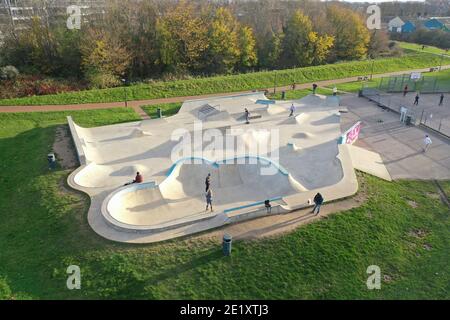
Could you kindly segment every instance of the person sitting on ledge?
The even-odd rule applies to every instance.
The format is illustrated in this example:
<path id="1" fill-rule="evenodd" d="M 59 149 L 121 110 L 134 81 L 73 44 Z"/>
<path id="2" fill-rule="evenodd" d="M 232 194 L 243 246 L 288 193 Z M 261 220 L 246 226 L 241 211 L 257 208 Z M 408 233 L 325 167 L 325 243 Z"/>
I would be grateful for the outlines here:
<path id="1" fill-rule="evenodd" d="M 132 182 L 125 184 L 125 186 L 126 186 L 137 183 L 141 183 L 143 182 L 143 178 L 141 174 L 138 171 L 135 178 Z"/>

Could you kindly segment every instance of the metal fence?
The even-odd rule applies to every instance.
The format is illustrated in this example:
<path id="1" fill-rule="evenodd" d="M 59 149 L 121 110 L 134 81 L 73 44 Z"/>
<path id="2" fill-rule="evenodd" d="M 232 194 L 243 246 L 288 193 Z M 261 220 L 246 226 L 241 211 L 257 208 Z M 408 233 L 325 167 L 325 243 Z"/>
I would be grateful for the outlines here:
<path id="1" fill-rule="evenodd" d="M 447 137 L 450 138 L 450 108 L 447 106 L 429 106 L 423 105 L 419 106 L 411 105 L 406 105 L 394 95 L 378 89 L 367 87 L 361 89 L 361 95 L 372 101 L 382 108 L 398 113 L 401 120 L 412 125 L 421 125 L 438 132 Z"/>
<path id="2" fill-rule="evenodd" d="M 423 110 L 418 121 L 419 124 L 434 130 L 450 138 L 450 116 L 442 116 L 434 114 L 432 111 Z"/>
<path id="3" fill-rule="evenodd" d="M 404 74 L 404 75 L 385 77 L 381 78 L 377 88 L 379 90 L 391 93 L 399 92 L 403 92 L 405 86 L 408 86 L 408 91 L 413 92 L 417 91 L 423 93 L 450 93 L 450 82 L 448 79 L 444 79 L 440 77 L 432 77 L 430 76 L 422 77 L 418 80 L 412 80 L 410 74 Z"/>

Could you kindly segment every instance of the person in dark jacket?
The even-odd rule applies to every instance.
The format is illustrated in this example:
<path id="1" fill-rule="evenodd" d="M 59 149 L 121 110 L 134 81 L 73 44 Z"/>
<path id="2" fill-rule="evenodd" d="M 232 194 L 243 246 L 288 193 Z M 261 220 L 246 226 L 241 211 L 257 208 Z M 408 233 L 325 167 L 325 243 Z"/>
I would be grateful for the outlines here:
<path id="1" fill-rule="evenodd" d="M 318 192 L 314 198 L 314 201 L 315 205 L 312 212 L 310 213 L 315 213 L 315 212 L 317 208 L 317 216 L 320 212 L 320 208 L 324 201 L 323 196 L 319 193 Z"/>
<path id="2" fill-rule="evenodd" d="M 444 96 L 443 92 L 440 97 L 439 104 L 439 106 L 442 106 L 443 104 Z"/>
<path id="3" fill-rule="evenodd" d="M 210 172 L 206 178 L 205 183 L 205 192 L 207 192 L 210 187 L 211 181 L 211 174 Z"/>

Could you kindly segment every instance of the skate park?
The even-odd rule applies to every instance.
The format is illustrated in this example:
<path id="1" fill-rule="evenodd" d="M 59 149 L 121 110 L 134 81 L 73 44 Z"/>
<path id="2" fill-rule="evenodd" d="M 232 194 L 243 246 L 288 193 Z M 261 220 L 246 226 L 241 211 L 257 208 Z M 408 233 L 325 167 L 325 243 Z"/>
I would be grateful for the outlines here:
<path id="1" fill-rule="evenodd" d="M 355 167 L 390 181 L 390 176 L 378 154 L 352 146 L 341 129 L 341 115 L 347 111 L 335 96 L 310 95 L 299 100 L 287 101 L 268 100 L 263 93 L 256 92 L 242 95 L 186 101 L 175 116 L 93 128 L 81 128 L 68 117 L 69 126 L 81 166 L 68 177 L 70 186 L 89 195 L 92 199 L 87 220 L 94 231 L 110 240 L 133 243 L 150 243 L 190 235 L 234 223 L 265 216 L 285 213 L 309 207 L 316 193 L 320 192 L 328 202 L 352 196 L 358 191 Z M 205 211 L 205 177 L 211 175 L 214 211 Z M 137 171 L 144 177 L 144 182 L 125 185 L 132 181 Z M 186 141 L 192 142 L 188 154 L 182 150 Z M 272 209 L 267 211 L 263 203 L 269 199 Z M 248 124 L 244 112 L 245 108 L 249 111 Z M 292 104 L 296 108 L 291 117 L 290 112 Z"/>

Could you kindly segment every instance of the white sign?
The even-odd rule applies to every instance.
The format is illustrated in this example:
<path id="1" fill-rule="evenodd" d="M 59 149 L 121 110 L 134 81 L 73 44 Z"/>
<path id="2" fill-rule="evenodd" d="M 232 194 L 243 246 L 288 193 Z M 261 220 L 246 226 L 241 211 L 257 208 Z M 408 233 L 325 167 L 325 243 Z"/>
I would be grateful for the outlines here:
<path id="1" fill-rule="evenodd" d="M 414 72 L 412 73 L 411 74 L 410 79 L 413 80 L 420 80 L 422 76 L 420 72 Z"/>

